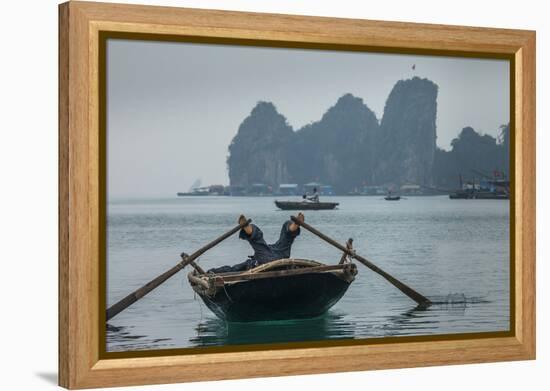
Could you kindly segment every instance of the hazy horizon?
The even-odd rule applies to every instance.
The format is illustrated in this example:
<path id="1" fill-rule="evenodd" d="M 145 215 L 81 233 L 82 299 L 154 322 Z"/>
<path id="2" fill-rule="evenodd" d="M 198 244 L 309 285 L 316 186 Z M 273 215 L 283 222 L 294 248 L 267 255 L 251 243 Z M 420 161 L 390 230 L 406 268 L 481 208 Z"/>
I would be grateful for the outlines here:
<path id="1" fill-rule="evenodd" d="M 502 60 L 292 49 L 120 40 L 109 39 L 107 47 L 107 172 L 109 197 L 175 196 L 176 191 L 186 191 L 196 179 L 200 178 L 203 184 L 228 184 L 226 161 L 229 143 L 236 133 L 240 124 L 249 114 L 258 101 L 271 101 L 296 131 L 306 124 L 320 120 L 323 114 L 346 92 L 361 97 L 380 122 L 387 97 L 397 81 L 415 76 L 432 80 L 439 85 L 437 121 L 437 146 L 448 150 L 451 142 L 465 126 L 471 126 L 478 132 L 496 137 L 499 126 L 509 122 L 509 61 Z"/>

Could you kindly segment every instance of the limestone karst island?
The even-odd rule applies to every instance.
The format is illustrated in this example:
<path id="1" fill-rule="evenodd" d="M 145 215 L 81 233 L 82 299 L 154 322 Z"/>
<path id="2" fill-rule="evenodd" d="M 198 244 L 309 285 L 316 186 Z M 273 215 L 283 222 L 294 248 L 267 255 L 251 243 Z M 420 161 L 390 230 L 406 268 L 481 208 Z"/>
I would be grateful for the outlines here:
<path id="1" fill-rule="evenodd" d="M 484 135 L 469 126 L 457 131 L 458 135 L 452 142 L 450 151 L 437 148 L 437 104 L 438 86 L 429 79 L 415 78 L 397 81 L 387 99 L 382 117 L 378 119 L 361 98 L 348 94 L 341 96 L 320 119 L 299 129 L 293 129 L 272 102 L 259 101 L 241 124 L 228 149 L 227 164 L 230 186 L 215 185 L 194 188 L 178 195 L 301 195 L 317 187 L 322 195 L 356 195 L 385 194 L 390 191 L 411 195 L 447 194 L 468 197 L 468 193 L 497 193 L 505 198 L 509 188 L 509 125 L 504 123 L 498 131 L 499 137 Z"/>

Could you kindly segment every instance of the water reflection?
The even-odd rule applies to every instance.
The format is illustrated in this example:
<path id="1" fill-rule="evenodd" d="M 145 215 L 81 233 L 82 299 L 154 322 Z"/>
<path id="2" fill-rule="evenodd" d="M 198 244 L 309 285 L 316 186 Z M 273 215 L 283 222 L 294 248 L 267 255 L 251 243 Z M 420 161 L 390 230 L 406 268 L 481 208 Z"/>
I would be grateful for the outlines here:
<path id="1" fill-rule="evenodd" d="M 107 346 L 111 346 L 110 351 L 126 351 L 137 350 L 160 349 L 173 347 L 173 344 L 169 342 L 171 338 L 153 338 L 143 335 L 137 335 L 132 332 L 132 327 L 126 326 L 114 326 L 107 323 L 106 334 Z"/>
<path id="2" fill-rule="evenodd" d="M 309 319 L 239 323 L 228 323 L 217 318 L 209 318 L 199 323 L 196 328 L 196 336 L 190 338 L 190 342 L 195 346 L 232 345 L 310 341 L 316 341 L 326 339 L 354 338 L 354 323 L 346 321 L 343 315 L 328 312 L 325 316 Z"/>
<path id="3" fill-rule="evenodd" d="M 467 309 L 490 302 L 483 298 L 460 295 L 449 295 L 430 298 L 434 304 L 427 308 L 420 306 L 409 308 L 392 308 L 383 315 L 374 313 L 361 316 L 331 311 L 320 317 L 309 319 L 239 323 L 230 323 L 214 317 L 208 317 L 198 322 L 194 328 L 195 334 L 189 338 L 189 346 L 196 347 L 280 343 L 344 339 L 371 338 L 439 334 L 441 329 L 441 320 L 464 319 Z M 172 338 L 153 338 L 135 333 L 132 326 L 117 326 L 107 325 L 107 341 L 110 346 L 117 346 L 110 351 L 122 351 L 170 348 L 176 346 Z"/>
<path id="4" fill-rule="evenodd" d="M 388 316 L 386 321 L 383 325 L 380 336 L 396 336 L 405 335 L 426 334 L 430 334 L 438 329 L 439 322 L 438 318 L 433 316 L 434 309 L 430 307 L 418 306 L 396 315 Z"/>
<path id="5" fill-rule="evenodd" d="M 389 335 L 411 335 L 434 334 L 440 329 L 441 320 L 445 320 L 448 322 L 457 321 L 466 316 L 467 310 L 480 305 L 492 303 L 484 297 L 468 297 L 462 293 L 454 293 L 443 296 L 434 296 L 430 297 L 432 305 L 427 308 L 421 305 L 401 313 L 399 315 L 389 316 L 386 330 Z M 477 320 L 470 320 L 475 323 Z"/>
<path id="6" fill-rule="evenodd" d="M 199 323 L 195 329 L 197 335 L 189 339 L 193 346 L 210 346 L 292 342 L 309 341 L 319 341 L 329 339 L 346 339 L 363 338 L 367 335 L 371 337 L 385 337 L 407 335 L 417 335 L 436 334 L 440 328 L 441 313 L 455 317 L 464 316 L 468 304 L 467 300 L 460 303 L 453 303 L 437 304 L 428 308 L 420 306 L 404 310 L 395 309 L 392 311 L 395 315 L 384 316 L 382 320 L 374 315 L 363 318 L 329 311 L 325 316 L 311 319 L 262 322 L 238 323 L 228 323 L 217 318 L 209 318 Z"/>

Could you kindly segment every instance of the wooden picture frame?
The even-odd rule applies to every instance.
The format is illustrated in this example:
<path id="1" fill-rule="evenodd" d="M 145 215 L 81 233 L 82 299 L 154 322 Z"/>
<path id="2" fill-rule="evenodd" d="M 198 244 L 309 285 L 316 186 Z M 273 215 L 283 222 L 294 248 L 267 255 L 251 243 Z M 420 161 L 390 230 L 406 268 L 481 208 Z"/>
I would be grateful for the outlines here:
<path id="1" fill-rule="evenodd" d="M 59 384 L 69 389 L 304 374 L 531 359 L 535 359 L 535 32 L 531 31 L 282 15 L 82 2 L 70 2 L 59 5 Z M 305 47 L 400 53 L 442 54 L 458 56 L 507 58 L 513 63 L 511 81 L 513 109 L 511 116 L 513 170 L 511 178 L 514 191 L 511 199 L 512 245 L 512 331 L 504 335 L 480 335 L 475 338 L 452 337 L 405 339 L 324 347 L 317 346 L 229 351 L 116 358 L 103 358 L 99 347 L 104 323 L 104 309 L 100 304 L 102 275 L 99 260 L 105 243 L 100 232 L 106 218 L 100 211 L 104 195 L 102 176 L 105 169 L 105 157 L 100 146 L 104 142 L 101 128 L 104 100 L 100 99 L 101 84 L 99 66 L 102 54 L 101 35 L 105 32 L 120 34 L 140 34 L 166 40 L 176 40 L 187 37 L 200 42 L 225 42 L 264 46 Z"/>

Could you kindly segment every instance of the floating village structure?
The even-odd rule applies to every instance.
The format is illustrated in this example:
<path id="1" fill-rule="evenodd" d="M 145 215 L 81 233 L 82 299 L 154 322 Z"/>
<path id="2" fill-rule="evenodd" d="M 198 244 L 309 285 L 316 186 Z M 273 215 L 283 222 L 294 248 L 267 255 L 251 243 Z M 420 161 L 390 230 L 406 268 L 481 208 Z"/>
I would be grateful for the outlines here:
<path id="1" fill-rule="evenodd" d="M 218 184 L 192 188 L 187 192 L 178 192 L 176 196 L 253 196 L 257 197 L 266 196 L 288 196 L 295 197 L 310 194 L 317 193 L 321 196 L 347 195 L 352 196 L 384 196 L 390 193 L 403 196 L 448 195 L 452 199 L 509 199 L 510 191 L 510 182 L 502 172 L 501 174 L 490 176 L 483 174 L 480 180 L 475 178 L 469 181 L 462 181 L 462 175 L 459 175 L 459 187 L 452 189 L 444 189 L 411 183 L 399 184 L 390 183 L 383 185 L 366 185 L 360 186 L 345 194 L 337 193 L 332 185 L 318 182 L 310 182 L 302 185 L 297 183 L 284 183 L 277 185 L 273 185 L 262 183 L 255 183 L 245 186 L 232 185 L 224 186 Z"/>
<path id="2" fill-rule="evenodd" d="M 323 196 L 332 196 L 336 194 L 332 186 L 315 182 L 311 182 L 304 185 L 296 184 L 281 184 L 277 186 L 273 186 L 262 183 L 254 183 L 248 186 L 229 185 L 231 186 L 213 185 L 193 188 L 186 192 L 178 192 L 177 196 L 181 197 L 188 196 L 268 196 L 274 195 L 281 196 L 298 196 L 313 193 L 315 188 L 319 194 Z"/>

